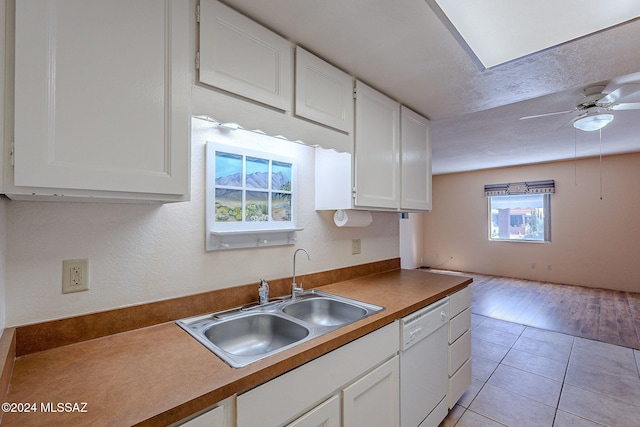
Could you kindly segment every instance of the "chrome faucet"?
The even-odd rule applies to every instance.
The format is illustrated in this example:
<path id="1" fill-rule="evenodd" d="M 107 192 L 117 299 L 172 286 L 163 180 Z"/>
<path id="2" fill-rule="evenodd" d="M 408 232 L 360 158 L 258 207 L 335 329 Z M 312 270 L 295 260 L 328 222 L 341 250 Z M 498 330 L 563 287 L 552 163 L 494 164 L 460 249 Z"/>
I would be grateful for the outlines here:
<path id="1" fill-rule="evenodd" d="M 258 288 L 259 296 L 259 304 L 265 304 L 269 302 L 269 286 L 267 282 L 263 279 L 261 279 L 260 287 Z"/>
<path id="2" fill-rule="evenodd" d="M 291 299 L 295 299 L 296 297 L 296 293 L 299 292 L 303 292 L 302 284 L 298 287 L 296 283 L 296 275 L 295 271 L 296 267 L 296 256 L 299 251 L 302 251 L 306 253 L 309 261 L 310 257 L 308 253 L 305 249 L 299 248 L 301 249 L 297 249 L 294 253 L 293 260 L 293 273 L 291 291 Z"/>

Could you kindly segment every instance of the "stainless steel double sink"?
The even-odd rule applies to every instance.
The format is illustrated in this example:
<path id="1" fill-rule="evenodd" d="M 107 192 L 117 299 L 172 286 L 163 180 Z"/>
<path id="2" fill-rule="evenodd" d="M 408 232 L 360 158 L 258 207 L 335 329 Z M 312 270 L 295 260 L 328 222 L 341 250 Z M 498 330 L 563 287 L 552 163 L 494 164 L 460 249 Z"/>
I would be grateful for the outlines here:
<path id="1" fill-rule="evenodd" d="M 232 367 L 239 368 L 337 329 L 381 311 L 383 307 L 362 302 L 315 290 L 299 293 L 294 300 L 289 297 L 273 301 L 260 305 L 252 305 L 215 313 L 183 319 L 175 322 L 182 328 Z"/>

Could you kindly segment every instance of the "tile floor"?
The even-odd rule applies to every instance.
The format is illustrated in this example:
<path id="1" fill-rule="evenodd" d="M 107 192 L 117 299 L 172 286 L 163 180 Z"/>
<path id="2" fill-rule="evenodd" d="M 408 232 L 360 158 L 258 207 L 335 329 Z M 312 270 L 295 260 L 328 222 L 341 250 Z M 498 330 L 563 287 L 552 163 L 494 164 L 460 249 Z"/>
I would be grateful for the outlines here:
<path id="1" fill-rule="evenodd" d="M 472 384 L 442 423 L 440 427 L 486 427 L 501 426 L 524 427 L 614 426 L 629 427 L 640 426 L 640 351 L 614 345 L 521 325 L 474 314 L 472 318 Z"/>

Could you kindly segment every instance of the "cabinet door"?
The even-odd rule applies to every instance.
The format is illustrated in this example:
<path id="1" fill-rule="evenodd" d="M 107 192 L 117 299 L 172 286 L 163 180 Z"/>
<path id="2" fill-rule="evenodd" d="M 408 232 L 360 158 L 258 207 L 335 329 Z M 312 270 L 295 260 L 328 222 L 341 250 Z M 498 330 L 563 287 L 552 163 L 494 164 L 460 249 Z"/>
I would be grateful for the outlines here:
<path id="1" fill-rule="evenodd" d="M 393 100 L 369 87 L 361 82 L 357 81 L 356 86 L 356 120 L 355 143 L 355 186 L 356 190 L 355 205 L 359 207 L 384 208 L 398 209 L 400 205 L 400 183 L 399 166 L 400 144 L 400 125 L 399 121 L 400 105 Z"/>
<path id="2" fill-rule="evenodd" d="M 348 133 L 353 132 L 353 78 L 347 74 L 301 48 L 296 46 L 295 113 L 297 115 Z"/>
<path id="3" fill-rule="evenodd" d="M 215 0 L 201 0 L 200 5 L 200 52 L 199 81 L 204 83 L 283 110 L 290 111 L 292 102 L 293 75 L 292 46 L 290 42 L 225 5 Z"/>
<path id="4" fill-rule="evenodd" d="M 401 209 L 412 210 L 431 210 L 432 205 L 431 192 L 431 160 L 430 121 L 402 105 L 401 113 Z"/>
<path id="5" fill-rule="evenodd" d="M 351 427 L 390 426 L 399 426 L 399 357 L 396 356 L 343 390 L 343 425 Z"/>
<path id="6" fill-rule="evenodd" d="M 335 396 L 321 404 L 293 422 L 286 427 L 340 427 L 340 401 L 339 396 Z"/>
<path id="7" fill-rule="evenodd" d="M 472 360 L 468 359 L 458 371 L 449 379 L 448 402 L 448 408 L 450 409 L 454 407 L 457 402 L 471 384 L 472 380 Z"/>
<path id="8" fill-rule="evenodd" d="M 192 419 L 181 425 L 183 427 L 226 427 L 224 416 L 224 407 L 219 406 L 197 417 Z"/>
<path id="9" fill-rule="evenodd" d="M 456 316 L 463 311 L 471 306 L 471 288 L 468 286 L 450 295 L 450 316 L 452 317 Z"/>
<path id="10" fill-rule="evenodd" d="M 323 401 L 347 384 L 379 365 L 385 360 L 397 353 L 399 341 L 399 326 L 397 321 L 311 361 L 238 396 L 237 401 L 237 427 L 278 426 L 295 419 L 317 403 Z"/>
<path id="11" fill-rule="evenodd" d="M 4 186 L 3 159 L 5 148 L 4 142 L 5 132 L 5 114 L 4 110 L 5 102 L 5 78 L 6 74 L 5 63 L 6 40 L 5 29 L 6 24 L 5 23 L 7 6 L 5 1 L 0 6 L 0 194 Z"/>
<path id="12" fill-rule="evenodd" d="M 179 0 L 141 0 L 57 1 L 21 0 L 16 3 L 15 66 L 15 159 L 14 184 L 18 186 L 179 195 L 187 195 L 189 188 L 189 83 L 188 62 L 189 8 L 187 2 Z"/>

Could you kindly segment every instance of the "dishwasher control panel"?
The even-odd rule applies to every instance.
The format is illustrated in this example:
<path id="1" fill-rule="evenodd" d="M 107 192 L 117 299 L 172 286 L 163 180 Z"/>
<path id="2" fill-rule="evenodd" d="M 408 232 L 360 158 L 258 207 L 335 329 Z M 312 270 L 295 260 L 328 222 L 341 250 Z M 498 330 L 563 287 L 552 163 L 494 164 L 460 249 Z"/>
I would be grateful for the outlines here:
<path id="1" fill-rule="evenodd" d="M 404 317 L 401 321 L 402 328 L 401 333 L 401 349 L 403 351 L 423 338 L 428 336 L 441 327 L 446 325 L 449 319 L 449 297 L 443 299 L 411 314 L 411 315 Z"/>

